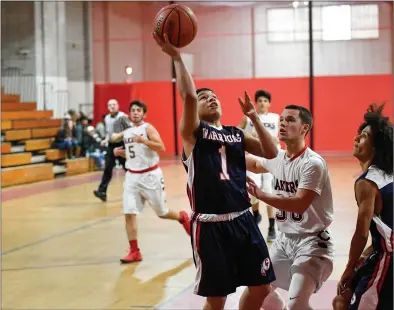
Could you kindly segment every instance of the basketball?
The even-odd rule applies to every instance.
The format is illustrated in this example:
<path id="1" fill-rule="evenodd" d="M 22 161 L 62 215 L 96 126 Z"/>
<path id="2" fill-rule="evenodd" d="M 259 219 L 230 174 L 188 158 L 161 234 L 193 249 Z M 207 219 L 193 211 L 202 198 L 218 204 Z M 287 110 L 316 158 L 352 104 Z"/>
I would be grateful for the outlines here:
<path id="1" fill-rule="evenodd" d="M 197 20 L 192 10 L 188 7 L 183 5 L 177 4 L 171 4 L 161 9 L 156 15 L 154 19 L 154 31 L 160 38 L 164 39 L 164 34 L 167 34 L 170 43 L 176 47 L 180 48 L 184 47 L 188 45 L 193 41 L 196 36 L 198 28 Z"/>

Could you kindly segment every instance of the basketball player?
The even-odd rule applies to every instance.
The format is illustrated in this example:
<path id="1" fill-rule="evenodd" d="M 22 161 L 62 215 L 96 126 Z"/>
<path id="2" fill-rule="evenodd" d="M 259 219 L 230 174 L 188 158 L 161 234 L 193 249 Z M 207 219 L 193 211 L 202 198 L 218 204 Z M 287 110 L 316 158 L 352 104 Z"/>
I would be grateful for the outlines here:
<path id="1" fill-rule="evenodd" d="M 355 183 L 355 195 L 358 206 L 358 214 L 356 228 L 351 243 L 348 262 L 338 285 L 338 296 L 334 299 L 333 304 L 335 310 L 350 309 L 380 310 L 393 309 L 393 179 L 393 127 L 388 118 L 381 115 L 383 106 L 371 105 L 364 117 L 364 121 L 359 128 L 358 135 L 355 139 L 353 154 L 359 161 L 363 171 Z M 361 258 L 362 264 L 358 266 L 364 248 L 368 240 L 369 230 L 371 234 L 372 244 L 363 254 L 366 258 Z"/>
<path id="2" fill-rule="evenodd" d="M 279 139 L 286 144 L 287 150 L 280 150 L 276 158 L 270 160 L 265 158 L 257 158 L 249 154 L 247 156 L 247 169 L 257 173 L 271 172 L 274 177 L 274 194 L 265 193 L 254 183 L 252 179 L 248 178 L 248 191 L 252 195 L 277 209 L 276 218 L 279 232 L 276 240 L 270 249 L 270 253 L 276 276 L 276 281 L 272 283 L 272 287 L 278 287 L 288 291 L 288 309 L 293 310 L 310 310 L 309 300 L 312 294 L 318 291 L 323 283 L 327 280 L 333 269 L 333 245 L 328 228 L 332 221 L 333 213 L 333 204 L 330 180 L 326 163 L 322 157 L 306 146 L 305 137 L 312 127 L 312 116 L 306 108 L 295 105 L 289 105 L 283 111 L 280 118 L 280 124 Z M 273 292 L 266 299 L 262 308 L 283 310 L 284 304 L 277 293 Z M 270 142 L 260 138 L 262 144 Z"/>
<path id="3" fill-rule="evenodd" d="M 252 103 L 242 107 L 244 113 L 252 120 L 258 134 L 271 140 L 262 146 L 258 139 L 236 127 L 221 125 L 221 105 L 216 95 L 211 89 L 203 88 L 196 90 L 191 76 L 186 67 L 178 50 L 169 43 L 167 38 L 163 41 L 153 33 L 158 44 L 165 53 L 171 56 L 175 67 L 180 96 L 184 102 L 180 124 L 180 132 L 183 145 L 183 160 L 187 173 L 187 190 L 192 210 L 192 243 L 194 260 L 197 268 L 196 283 L 194 293 L 206 297 L 204 309 L 224 309 L 227 295 L 236 291 L 238 286 L 247 286 L 241 298 L 239 308 L 245 310 L 256 310 L 260 308 L 265 297 L 271 290 L 270 284 L 275 278 L 265 242 L 250 210 L 250 201 L 246 187 L 245 151 L 270 158 L 275 157 L 278 151 L 268 132 L 263 128 Z"/>
<path id="4" fill-rule="evenodd" d="M 107 150 L 105 157 L 105 166 L 101 182 L 97 190 L 93 192 L 95 196 L 105 202 L 107 199 L 107 189 L 110 182 L 112 178 L 113 169 L 115 165 L 116 157 L 124 168 L 125 162 L 124 158 L 115 156 L 113 150 L 118 147 L 122 146 L 122 142 L 116 142 L 111 139 L 111 137 L 114 132 L 114 125 L 117 121 L 117 120 L 126 114 L 120 111 L 119 110 L 119 102 L 115 99 L 110 99 L 107 104 L 108 106 L 109 114 L 106 115 L 104 119 L 106 132 L 106 138 L 101 142 L 101 146 L 108 145 Z"/>
<path id="5" fill-rule="evenodd" d="M 124 156 L 126 159 L 126 167 L 127 171 L 125 176 L 123 198 L 123 209 L 125 216 L 126 230 L 130 246 L 129 253 L 124 257 L 119 260 L 123 263 L 129 263 L 142 260 L 142 256 L 138 245 L 137 236 L 138 238 L 136 216 L 143 211 L 145 200 L 149 202 L 155 212 L 160 218 L 165 219 L 176 220 L 181 223 L 188 234 L 190 235 L 190 220 L 188 215 L 184 210 L 178 213 L 165 207 L 164 175 L 162 171 L 159 167 L 159 157 L 158 153 L 165 150 L 164 144 L 156 128 L 150 124 L 143 121 L 147 111 L 147 107 L 142 101 L 132 101 L 130 105 L 130 118 L 132 126 L 119 134 L 115 133 L 112 135 L 113 141 L 123 137 L 125 148 L 116 148 L 114 151 L 116 156 Z"/>
<path id="6" fill-rule="evenodd" d="M 271 104 L 271 94 L 264 90 L 258 90 L 255 94 L 255 101 L 257 109 L 256 110 L 264 126 L 270 133 L 275 141 L 278 145 L 278 149 L 280 149 L 278 134 L 279 132 L 279 115 L 275 113 L 270 113 L 269 111 Z M 272 174 L 268 173 L 258 174 L 254 174 L 253 172 L 247 171 L 247 176 L 253 179 L 256 184 L 260 187 L 262 186 L 263 192 L 272 193 L 272 181 L 273 179 Z M 267 241 L 272 241 L 276 239 L 275 222 L 274 211 L 272 206 L 266 205 L 269 222 Z M 251 195 L 252 208 L 255 219 L 258 224 L 261 220 L 261 215 L 259 211 L 259 200 L 252 196 Z M 252 122 L 245 116 L 242 120 L 239 126 L 249 132 L 255 132 Z"/>

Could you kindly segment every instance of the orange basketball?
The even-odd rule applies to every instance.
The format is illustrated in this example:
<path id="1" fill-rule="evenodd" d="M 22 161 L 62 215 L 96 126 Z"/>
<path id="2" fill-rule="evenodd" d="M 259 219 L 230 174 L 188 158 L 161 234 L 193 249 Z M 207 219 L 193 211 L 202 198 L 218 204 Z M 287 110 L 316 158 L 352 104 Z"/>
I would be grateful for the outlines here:
<path id="1" fill-rule="evenodd" d="M 179 48 L 185 47 L 193 41 L 196 36 L 198 28 L 197 20 L 192 10 L 186 6 L 178 4 L 171 4 L 161 9 L 156 15 L 154 19 L 154 32 L 163 38 L 166 33 L 171 44 Z"/>

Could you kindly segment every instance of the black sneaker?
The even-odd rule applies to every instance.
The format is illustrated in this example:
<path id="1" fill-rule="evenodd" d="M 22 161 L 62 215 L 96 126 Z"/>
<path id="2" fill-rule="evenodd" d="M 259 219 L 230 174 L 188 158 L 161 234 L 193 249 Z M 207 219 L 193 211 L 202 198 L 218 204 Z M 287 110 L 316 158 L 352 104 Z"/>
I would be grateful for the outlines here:
<path id="1" fill-rule="evenodd" d="M 276 238 L 276 231 L 274 227 L 273 228 L 269 228 L 268 232 L 267 241 L 271 242 L 275 240 Z"/>
<path id="2" fill-rule="evenodd" d="M 93 192 L 96 197 L 100 199 L 104 202 L 108 201 L 107 200 L 107 196 L 106 193 L 100 192 L 97 190 L 96 190 Z"/>

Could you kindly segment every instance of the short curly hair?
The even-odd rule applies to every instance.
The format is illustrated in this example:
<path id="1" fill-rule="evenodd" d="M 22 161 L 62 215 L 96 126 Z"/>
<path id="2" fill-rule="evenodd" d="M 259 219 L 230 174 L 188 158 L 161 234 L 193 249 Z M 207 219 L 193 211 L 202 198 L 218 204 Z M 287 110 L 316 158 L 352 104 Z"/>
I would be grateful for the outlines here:
<path id="1" fill-rule="evenodd" d="M 372 133 L 372 144 L 374 148 L 374 157 L 372 160 L 371 164 L 376 166 L 380 169 L 391 175 L 393 174 L 393 125 L 390 121 L 388 117 L 385 117 L 382 113 L 385 103 L 378 106 L 376 104 L 372 104 L 368 107 L 367 111 L 364 115 L 364 122 L 360 126 L 358 130 L 359 135 L 366 127 L 370 126 Z"/>

